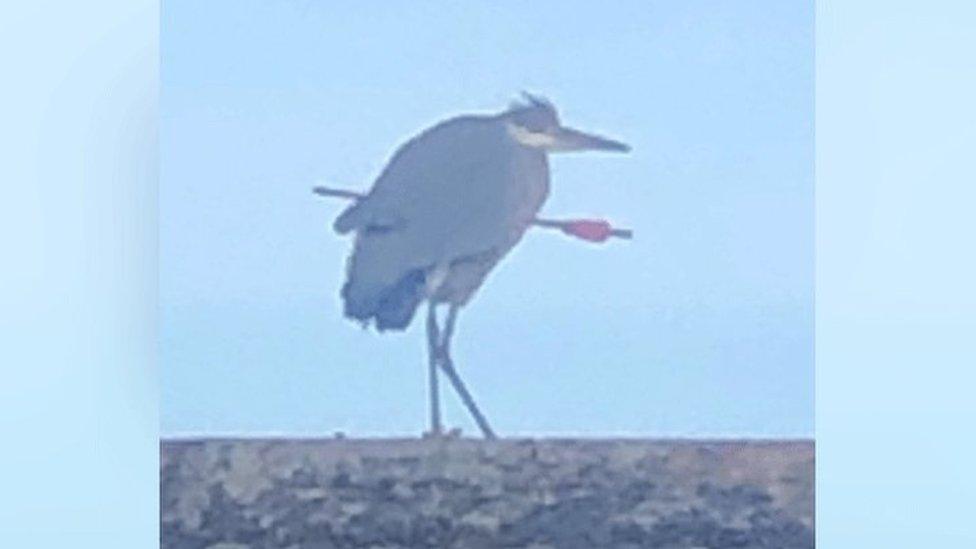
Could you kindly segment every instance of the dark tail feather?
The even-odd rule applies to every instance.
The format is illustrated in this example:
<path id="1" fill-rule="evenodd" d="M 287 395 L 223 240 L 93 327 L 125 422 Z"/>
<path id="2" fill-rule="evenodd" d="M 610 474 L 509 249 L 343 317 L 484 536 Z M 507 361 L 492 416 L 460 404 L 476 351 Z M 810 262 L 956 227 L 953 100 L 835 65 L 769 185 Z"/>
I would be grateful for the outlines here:
<path id="1" fill-rule="evenodd" d="M 423 301 L 426 282 L 426 269 L 416 269 L 405 275 L 394 284 L 384 289 L 379 298 L 366 303 L 352 301 L 348 295 L 349 282 L 343 287 L 342 296 L 345 303 L 345 315 L 350 318 L 366 322 L 375 317 L 376 327 L 379 331 L 390 330 L 404 330 L 410 323 L 419 305 Z"/>

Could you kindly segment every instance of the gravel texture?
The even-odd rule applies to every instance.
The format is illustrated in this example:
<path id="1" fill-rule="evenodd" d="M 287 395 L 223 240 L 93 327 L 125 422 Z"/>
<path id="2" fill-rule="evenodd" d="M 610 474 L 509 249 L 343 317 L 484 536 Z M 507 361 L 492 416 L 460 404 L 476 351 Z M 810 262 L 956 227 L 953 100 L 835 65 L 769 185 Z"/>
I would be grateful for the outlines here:
<path id="1" fill-rule="evenodd" d="M 479 548 L 519 547 L 541 548 L 814 548 L 814 443 L 807 441 L 502 440 L 490 442 L 465 439 L 411 440 L 261 440 L 164 440 L 161 449 L 161 540 L 163 548 L 214 549 L 277 548 L 305 549 L 426 547 Z"/>

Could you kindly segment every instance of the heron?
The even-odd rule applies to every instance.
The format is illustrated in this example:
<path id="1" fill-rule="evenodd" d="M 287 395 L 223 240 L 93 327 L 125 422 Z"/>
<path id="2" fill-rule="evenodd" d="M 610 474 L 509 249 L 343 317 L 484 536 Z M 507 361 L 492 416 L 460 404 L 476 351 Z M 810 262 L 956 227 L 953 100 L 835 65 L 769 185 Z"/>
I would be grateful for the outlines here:
<path id="1" fill-rule="evenodd" d="M 427 373 L 431 437 L 442 437 L 438 370 L 445 375 L 487 440 L 497 436 L 458 373 L 450 351 L 459 310 L 469 302 L 501 259 L 520 241 L 548 197 L 550 189 L 548 153 L 579 151 L 630 151 L 625 143 L 562 125 L 554 104 L 542 97 L 523 92 L 523 99 L 494 115 L 460 115 L 426 129 L 398 148 L 366 194 L 356 195 L 356 200 L 337 217 L 332 228 L 340 235 L 355 233 L 353 248 L 346 265 L 346 278 L 340 293 L 345 316 L 366 326 L 373 325 L 379 332 L 405 330 L 426 301 Z M 448 308 L 442 324 L 437 310 L 444 305 Z"/>

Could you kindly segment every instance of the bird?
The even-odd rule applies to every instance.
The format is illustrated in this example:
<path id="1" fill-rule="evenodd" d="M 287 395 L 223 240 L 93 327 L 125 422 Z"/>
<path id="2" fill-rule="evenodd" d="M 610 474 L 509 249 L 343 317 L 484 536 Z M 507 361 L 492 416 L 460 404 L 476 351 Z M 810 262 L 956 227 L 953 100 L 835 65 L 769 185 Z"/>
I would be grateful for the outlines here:
<path id="1" fill-rule="evenodd" d="M 523 92 L 522 98 L 496 114 L 463 115 L 445 120 L 419 133 L 397 149 L 370 188 L 336 217 L 332 228 L 340 235 L 354 234 L 353 248 L 346 265 L 346 277 L 341 289 L 344 316 L 380 332 L 406 330 L 422 304 L 427 303 L 428 382 L 430 421 L 429 436 L 443 436 L 440 410 L 438 369 L 447 377 L 486 439 L 497 437 L 458 373 L 449 349 L 460 309 L 470 301 L 492 270 L 521 239 L 550 193 L 549 153 L 595 150 L 627 153 L 631 147 L 621 142 L 562 125 L 556 108 L 547 98 Z M 439 322 L 438 307 L 448 307 L 443 324 Z"/>

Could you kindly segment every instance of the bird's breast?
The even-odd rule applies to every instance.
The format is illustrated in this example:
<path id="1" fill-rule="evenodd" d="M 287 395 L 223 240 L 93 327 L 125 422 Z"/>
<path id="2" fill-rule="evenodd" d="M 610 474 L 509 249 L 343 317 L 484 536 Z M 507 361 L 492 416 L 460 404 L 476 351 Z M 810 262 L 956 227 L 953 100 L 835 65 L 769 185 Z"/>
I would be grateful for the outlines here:
<path id="1" fill-rule="evenodd" d="M 510 178 L 508 191 L 509 197 L 508 227 L 517 241 L 531 224 L 549 195 L 549 176 L 547 159 L 544 153 L 531 150 L 522 150 L 513 157 L 513 169 L 514 175 Z"/>

